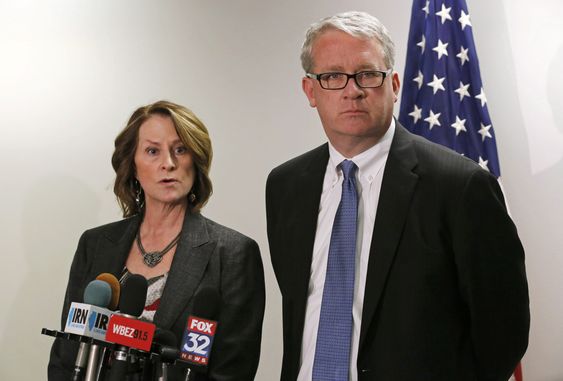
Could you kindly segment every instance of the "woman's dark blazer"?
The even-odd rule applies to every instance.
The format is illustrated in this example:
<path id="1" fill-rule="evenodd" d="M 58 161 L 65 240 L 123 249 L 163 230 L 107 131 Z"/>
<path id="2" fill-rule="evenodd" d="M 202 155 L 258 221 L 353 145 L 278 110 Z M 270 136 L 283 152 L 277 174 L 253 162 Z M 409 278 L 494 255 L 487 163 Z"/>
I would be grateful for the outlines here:
<path id="1" fill-rule="evenodd" d="M 218 224 L 197 213 L 186 214 L 181 235 L 154 321 L 157 327 L 173 331 L 180 345 L 187 319 L 193 308 L 194 295 L 202 288 L 211 287 L 217 290 L 222 298 L 218 319 L 219 324 L 214 339 L 207 376 L 202 379 L 222 381 L 232 380 L 241 381 L 254 379 L 259 360 L 262 324 L 265 304 L 265 291 L 263 269 L 259 248 L 255 241 L 235 231 Z M 72 265 L 62 313 L 61 326 L 64 327 L 70 304 L 75 301 L 82 302 L 85 287 L 101 273 L 108 272 L 120 277 L 140 223 L 140 218 L 135 216 L 130 218 L 88 230 L 81 236 Z M 49 380 L 70 380 L 78 347 L 76 343 L 57 339 L 53 345 L 48 368 Z M 169 374 L 169 380 L 182 379 L 178 369 L 173 369 Z"/>

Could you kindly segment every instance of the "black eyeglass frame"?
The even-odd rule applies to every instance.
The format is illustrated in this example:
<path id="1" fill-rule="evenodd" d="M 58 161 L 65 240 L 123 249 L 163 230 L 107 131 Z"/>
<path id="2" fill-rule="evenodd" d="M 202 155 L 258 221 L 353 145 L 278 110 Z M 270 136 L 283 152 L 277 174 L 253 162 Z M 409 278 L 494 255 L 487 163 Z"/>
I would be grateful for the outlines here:
<path id="1" fill-rule="evenodd" d="M 345 88 L 348 84 L 350 78 L 353 78 L 357 86 L 361 88 L 378 88 L 382 86 L 386 78 L 393 72 L 392 68 L 385 71 L 379 70 L 366 70 L 351 74 L 340 72 L 328 72 L 316 74 L 314 73 L 306 73 L 305 76 L 312 79 L 316 79 L 321 87 L 322 88 L 328 90 L 341 90 Z M 341 87 L 335 88 L 330 88 L 324 87 L 321 81 L 321 76 L 328 74 L 341 74 L 347 77 L 345 84 Z M 357 76 L 366 73 L 374 73 L 372 72 L 380 73 L 382 76 L 381 84 L 377 86 L 363 86 L 358 83 Z"/>

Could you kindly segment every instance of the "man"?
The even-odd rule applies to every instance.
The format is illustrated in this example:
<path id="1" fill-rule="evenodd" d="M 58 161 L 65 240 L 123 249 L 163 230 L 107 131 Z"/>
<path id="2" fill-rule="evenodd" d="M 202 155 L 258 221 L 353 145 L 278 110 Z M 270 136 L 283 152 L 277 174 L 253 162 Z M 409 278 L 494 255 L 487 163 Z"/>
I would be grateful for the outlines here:
<path id="1" fill-rule="evenodd" d="M 529 305 L 523 250 L 514 225 L 507 214 L 503 197 L 495 178 L 472 161 L 406 131 L 392 116 L 400 86 L 399 75 L 393 70 L 394 46 L 385 27 L 374 17 L 362 12 L 347 12 L 319 21 L 308 29 L 301 56 L 305 75 L 302 86 L 311 107 L 316 107 L 329 142 L 281 165 L 270 173 L 266 188 L 268 234 L 272 263 L 282 295 L 284 351 L 281 380 L 286 381 L 372 380 L 383 381 L 506 381 L 526 350 L 529 326 Z"/>

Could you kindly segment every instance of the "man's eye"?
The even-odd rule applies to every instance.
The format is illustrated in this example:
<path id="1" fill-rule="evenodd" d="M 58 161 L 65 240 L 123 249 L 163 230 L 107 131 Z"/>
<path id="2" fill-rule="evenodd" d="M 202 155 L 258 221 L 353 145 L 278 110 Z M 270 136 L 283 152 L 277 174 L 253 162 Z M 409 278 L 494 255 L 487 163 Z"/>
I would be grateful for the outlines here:
<path id="1" fill-rule="evenodd" d="M 365 71 L 367 72 L 362 72 L 358 73 L 359 76 L 364 78 L 365 79 L 377 78 L 381 77 L 381 73 L 376 71 Z"/>
<path id="2" fill-rule="evenodd" d="M 339 73 L 328 73 L 325 75 L 325 79 L 328 80 L 337 80 L 342 78 L 343 76 L 343 74 Z"/>

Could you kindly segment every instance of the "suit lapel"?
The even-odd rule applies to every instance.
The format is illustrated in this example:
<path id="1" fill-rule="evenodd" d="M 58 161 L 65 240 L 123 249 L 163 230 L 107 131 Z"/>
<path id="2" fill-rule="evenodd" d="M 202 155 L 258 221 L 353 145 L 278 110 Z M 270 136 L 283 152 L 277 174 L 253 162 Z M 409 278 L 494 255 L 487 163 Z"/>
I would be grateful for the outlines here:
<path id="1" fill-rule="evenodd" d="M 154 321 L 158 326 L 164 329 L 170 329 L 175 321 L 189 302 L 202 279 L 210 257 L 217 242 L 210 240 L 205 219 L 198 213 L 186 213 L 180 240 L 177 247 L 166 284 L 162 294 L 160 304 L 155 314 Z"/>
<path id="2" fill-rule="evenodd" d="M 291 209 L 294 217 L 287 220 L 293 234 L 287 238 L 292 244 L 287 256 L 288 270 L 286 283 L 290 292 L 288 296 L 292 307 L 291 312 L 294 322 L 291 326 L 291 337 L 298 338 L 295 343 L 290 355 L 292 364 L 299 364 L 299 355 L 301 351 L 301 343 L 304 325 L 313 250 L 323 183 L 327 163 L 329 158 L 328 145 L 325 144 L 314 151 L 300 173 L 290 182 L 295 184 L 295 188 L 289 193 L 294 204 Z M 297 376 L 297 367 L 295 376 Z"/>
<path id="3" fill-rule="evenodd" d="M 295 236 L 291 238 L 296 244 L 292 262 L 293 262 L 296 273 L 292 275 L 293 279 L 297 279 L 296 286 L 296 295 L 302 310 L 303 320 L 307 297 L 314 243 L 317 225 L 320 201 L 324 177 L 329 156 L 328 151 L 328 145 L 326 144 L 318 148 L 313 157 L 304 168 L 297 180 L 296 193 L 293 198 L 295 202 L 294 210 L 298 211 L 294 222 L 294 232 Z"/>
<path id="4" fill-rule="evenodd" d="M 360 336 L 360 352 L 364 342 L 367 331 L 372 321 L 383 291 L 389 271 L 392 265 L 401 236 L 410 205 L 410 201 L 419 177 L 413 171 L 417 161 L 412 140 L 408 132 L 397 122 L 395 133 L 385 168 L 380 194 L 369 258 Z"/>

